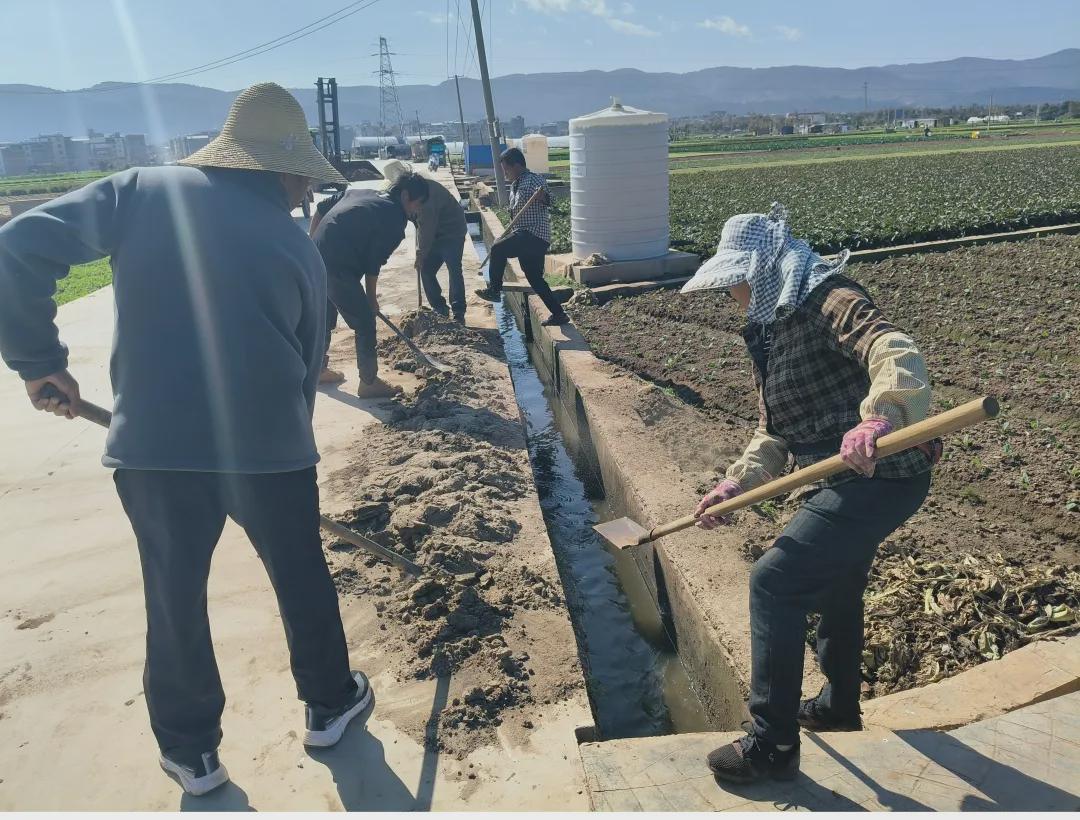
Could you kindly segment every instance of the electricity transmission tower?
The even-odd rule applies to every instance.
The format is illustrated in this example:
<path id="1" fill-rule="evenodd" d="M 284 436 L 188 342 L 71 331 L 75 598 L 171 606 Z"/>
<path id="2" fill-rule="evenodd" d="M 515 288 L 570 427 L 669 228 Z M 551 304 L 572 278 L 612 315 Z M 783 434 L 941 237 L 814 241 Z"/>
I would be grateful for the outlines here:
<path id="1" fill-rule="evenodd" d="M 397 134 L 403 145 L 406 141 L 405 129 L 398 96 L 388 43 L 386 37 L 379 37 L 379 50 L 380 66 L 378 71 L 380 94 L 380 129 L 384 135 L 388 125 L 396 126 Z"/>

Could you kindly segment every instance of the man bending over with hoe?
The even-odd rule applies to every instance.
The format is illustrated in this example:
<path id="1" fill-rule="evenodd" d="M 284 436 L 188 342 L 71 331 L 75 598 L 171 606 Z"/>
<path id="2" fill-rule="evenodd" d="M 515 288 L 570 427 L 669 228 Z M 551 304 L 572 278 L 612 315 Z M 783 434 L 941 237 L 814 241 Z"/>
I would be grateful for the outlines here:
<path id="1" fill-rule="evenodd" d="M 58 340 L 53 293 L 71 265 L 112 256 L 116 328 L 110 367 L 115 402 L 103 463 L 114 470 L 114 483 L 135 534 L 142 566 L 147 622 L 144 691 L 162 766 L 191 794 L 202 794 L 229 781 L 217 755 L 225 700 L 207 618 L 207 587 L 212 555 L 228 517 L 242 525 L 266 568 L 276 594 L 299 697 L 306 705 L 305 745 L 330 747 L 340 739 L 348 722 L 368 707 L 373 695 L 364 674 L 352 673 L 335 590 L 322 551 L 312 411 L 324 347 L 325 273 L 320 256 L 290 215 L 314 180 L 345 183 L 312 144 L 301 105 L 276 83 L 250 86 L 235 99 L 220 136 L 177 166 L 131 169 L 91 183 L 18 217 L 0 229 L 0 355 L 20 375 L 34 407 L 73 419 L 79 412 L 79 386 L 67 369 L 68 351 Z"/>
<path id="2" fill-rule="evenodd" d="M 790 454 L 800 469 L 839 452 L 850 470 L 805 489 L 800 508 L 777 541 L 753 566 L 750 581 L 751 656 L 750 731 L 744 738 L 709 754 L 707 763 L 717 778 L 746 783 L 768 776 L 791 780 L 799 770 L 799 726 L 814 731 L 860 730 L 860 668 L 863 643 L 863 593 L 878 544 L 918 510 L 928 493 L 931 468 L 940 455 L 940 441 L 877 460 L 874 444 L 880 437 L 927 417 L 931 391 L 924 361 L 911 338 L 889 323 L 860 285 L 843 276 L 848 253 L 828 263 L 791 234 L 784 209 L 774 204 L 772 213 L 733 216 L 724 226 L 716 256 L 706 262 L 682 291 L 726 288 L 750 319 L 743 333 L 753 366 L 761 411 L 760 425 L 741 458 L 729 467 L 725 480 L 702 499 L 696 511 L 705 530 L 726 522 L 702 514 L 709 507 L 763 484 L 786 470 Z M 819 664 L 828 681 L 816 697 L 800 702 L 807 615 L 820 613 L 816 642 Z"/>
<path id="3" fill-rule="evenodd" d="M 319 203 L 310 228 L 310 234 L 326 266 L 328 296 L 325 344 L 328 350 L 331 332 L 339 313 L 355 333 L 355 352 L 360 381 L 357 395 L 361 398 L 382 398 L 392 396 L 401 391 L 378 378 L 375 318 L 378 311 L 377 283 L 380 270 L 404 238 L 406 221 L 417 216 L 429 196 L 428 180 L 410 171 L 401 174 L 385 192 L 349 188 Z M 320 383 L 343 382 L 345 374 L 329 369 L 328 355 L 324 360 Z"/>

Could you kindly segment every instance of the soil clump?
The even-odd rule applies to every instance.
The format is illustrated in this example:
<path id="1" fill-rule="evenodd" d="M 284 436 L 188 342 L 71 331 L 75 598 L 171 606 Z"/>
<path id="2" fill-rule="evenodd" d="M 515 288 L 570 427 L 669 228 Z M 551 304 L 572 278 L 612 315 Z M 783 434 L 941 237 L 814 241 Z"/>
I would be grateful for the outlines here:
<path id="1" fill-rule="evenodd" d="M 383 426 L 369 427 L 346 468 L 331 474 L 327 485 L 334 497 L 356 499 L 337 519 L 381 544 L 402 552 L 424 569 L 420 578 L 410 578 L 350 545 L 327 539 L 326 546 L 338 594 L 373 599 L 391 668 L 398 679 L 450 679 L 447 704 L 434 719 L 407 728 L 431 748 L 461 755 L 494 740 L 494 731 L 506 722 L 510 736 L 524 741 L 532 730 L 531 710 L 563 700 L 584 684 L 557 571 L 537 505 L 531 498 L 531 470 L 514 395 L 505 391 L 505 365 L 497 332 L 464 327 L 425 311 L 405 315 L 399 325 L 422 348 L 454 368 L 449 374 L 422 369 L 401 341 L 393 337 L 380 342 L 380 358 L 390 366 L 417 374 L 422 381 L 413 395 L 385 404 L 388 419 Z M 551 626 L 562 619 L 565 629 Z"/>

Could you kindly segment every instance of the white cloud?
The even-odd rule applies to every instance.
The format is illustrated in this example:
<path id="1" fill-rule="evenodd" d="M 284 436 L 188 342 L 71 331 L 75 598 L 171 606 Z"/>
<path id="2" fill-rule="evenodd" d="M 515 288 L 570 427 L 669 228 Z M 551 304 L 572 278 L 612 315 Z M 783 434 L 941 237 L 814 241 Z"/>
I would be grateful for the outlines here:
<path id="1" fill-rule="evenodd" d="M 659 32 L 642 25 L 616 18 L 606 18 L 607 24 L 613 29 L 621 33 L 639 36 L 653 37 L 659 36 Z"/>
<path id="2" fill-rule="evenodd" d="M 803 32 L 797 28 L 784 25 L 776 25 L 775 29 L 781 37 L 789 41 L 796 41 L 801 39 L 803 35 Z"/>
<path id="3" fill-rule="evenodd" d="M 570 8 L 571 0 L 524 0 L 525 5 L 534 10 L 546 13 L 565 12 Z"/>
<path id="4" fill-rule="evenodd" d="M 748 37 L 751 33 L 750 28 L 746 25 L 736 22 L 732 17 L 724 15 L 714 18 L 707 19 L 697 23 L 698 27 L 718 31 L 724 34 L 732 36 Z"/>
<path id="5" fill-rule="evenodd" d="M 523 0 L 526 6 L 536 11 L 548 14 L 554 14 L 572 11 L 581 11 L 601 19 L 613 30 L 623 34 L 651 37 L 659 36 L 659 32 L 648 27 L 618 17 L 606 0 Z M 620 13 L 627 15 L 633 14 L 635 10 L 631 3 L 624 2 L 620 4 Z"/>
<path id="6" fill-rule="evenodd" d="M 432 12 L 420 10 L 415 10 L 412 15 L 423 19 L 435 26 L 442 26 L 447 25 L 456 18 L 453 12 L 448 15 L 438 12 Z"/>

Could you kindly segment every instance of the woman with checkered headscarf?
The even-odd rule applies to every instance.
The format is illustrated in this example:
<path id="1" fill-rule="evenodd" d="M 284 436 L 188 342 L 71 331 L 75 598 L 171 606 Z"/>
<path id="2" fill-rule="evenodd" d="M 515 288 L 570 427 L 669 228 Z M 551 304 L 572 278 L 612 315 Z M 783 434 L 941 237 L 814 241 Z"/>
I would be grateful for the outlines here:
<path id="1" fill-rule="evenodd" d="M 879 437 L 927 417 L 931 393 L 925 364 L 912 339 L 885 318 L 862 287 L 844 275 L 848 253 L 828 262 L 791 233 L 785 208 L 774 204 L 769 214 L 742 214 L 726 221 L 717 252 L 682 290 L 728 289 L 750 319 L 743 333 L 753 365 L 761 422 L 741 457 L 728 467 L 725 479 L 698 504 L 699 527 L 710 529 L 727 522 L 703 514 L 707 508 L 765 483 L 788 469 L 789 458 L 800 469 L 839 452 L 851 470 L 806 488 L 801 506 L 776 543 L 753 566 L 750 584 L 752 666 L 749 708 L 752 726 L 745 738 L 711 752 L 707 763 L 718 778 L 744 783 L 767 777 L 793 779 L 799 768 L 799 727 L 817 731 L 860 730 L 860 668 L 863 644 L 863 594 L 877 546 L 920 508 L 929 490 L 931 468 L 940 455 L 940 442 L 877 460 L 874 444 Z M 807 615 L 818 612 L 817 658 L 828 681 L 816 697 L 800 702 Z"/>

